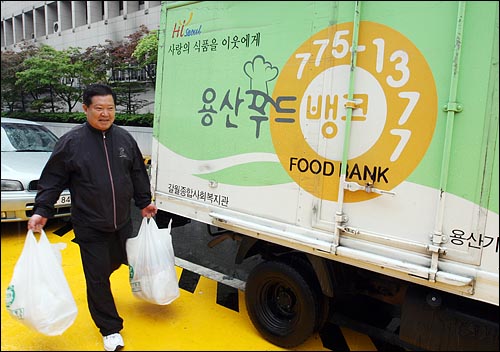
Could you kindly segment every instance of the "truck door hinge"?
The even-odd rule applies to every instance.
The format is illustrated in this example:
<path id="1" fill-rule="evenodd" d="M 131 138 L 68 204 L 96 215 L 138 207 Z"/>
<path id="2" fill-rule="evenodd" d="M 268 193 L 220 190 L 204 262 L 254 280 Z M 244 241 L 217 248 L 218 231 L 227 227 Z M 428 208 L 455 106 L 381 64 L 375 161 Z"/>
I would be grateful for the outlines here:
<path id="1" fill-rule="evenodd" d="M 440 233 L 435 233 L 431 236 L 432 244 L 427 245 L 427 249 L 431 254 L 431 261 L 428 281 L 435 282 L 436 278 L 436 274 L 438 270 L 438 263 L 440 255 L 446 253 L 446 248 L 439 246 L 446 241 L 446 237 Z"/>
<path id="2" fill-rule="evenodd" d="M 339 214 L 338 212 L 335 216 L 335 220 L 338 225 L 340 225 L 347 222 L 348 220 L 348 216 L 344 214 Z"/>

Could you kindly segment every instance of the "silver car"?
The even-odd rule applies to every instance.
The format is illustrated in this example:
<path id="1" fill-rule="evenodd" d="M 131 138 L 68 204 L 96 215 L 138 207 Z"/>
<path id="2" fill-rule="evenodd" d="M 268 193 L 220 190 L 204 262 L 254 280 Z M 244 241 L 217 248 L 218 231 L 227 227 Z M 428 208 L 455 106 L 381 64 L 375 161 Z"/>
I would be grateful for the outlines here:
<path id="1" fill-rule="evenodd" d="M 27 221 L 31 215 L 37 190 L 37 183 L 43 169 L 50 156 L 58 137 L 43 125 L 31 121 L 9 118 L 1 118 L 1 222 Z M 56 211 L 55 217 L 70 217 L 71 203 L 71 197 L 69 191 L 64 190 L 55 205 Z"/>

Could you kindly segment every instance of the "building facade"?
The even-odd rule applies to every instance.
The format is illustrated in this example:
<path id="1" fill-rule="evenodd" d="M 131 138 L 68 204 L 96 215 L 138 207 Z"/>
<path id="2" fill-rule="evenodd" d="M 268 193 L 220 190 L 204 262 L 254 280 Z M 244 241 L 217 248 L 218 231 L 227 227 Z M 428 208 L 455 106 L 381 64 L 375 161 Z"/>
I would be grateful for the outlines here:
<path id="1" fill-rule="evenodd" d="M 58 50 L 70 47 L 79 47 L 83 49 L 92 45 L 105 44 L 106 40 L 119 41 L 124 39 L 128 35 L 137 31 L 142 24 L 150 30 L 158 29 L 160 20 L 161 1 L 18 1 L 1 1 L 2 24 L 1 28 L 1 51 L 10 50 L 16 51 L 17 46 L 24 41 L 31 41 L 42 44 L 47 44 Z"/>

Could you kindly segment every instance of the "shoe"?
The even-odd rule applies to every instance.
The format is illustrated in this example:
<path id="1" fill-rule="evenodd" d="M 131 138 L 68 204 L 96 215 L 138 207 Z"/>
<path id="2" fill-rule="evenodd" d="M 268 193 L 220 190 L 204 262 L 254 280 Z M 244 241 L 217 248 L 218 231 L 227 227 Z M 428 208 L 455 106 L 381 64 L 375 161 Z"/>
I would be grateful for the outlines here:
<path id="1" fill-rule="evenodd" d="M 116 351 L 122 349 L 124 346 L 124 342 L 122 337 L 120 333 L 114 333 L 103 337 L 105 351 Z"/>

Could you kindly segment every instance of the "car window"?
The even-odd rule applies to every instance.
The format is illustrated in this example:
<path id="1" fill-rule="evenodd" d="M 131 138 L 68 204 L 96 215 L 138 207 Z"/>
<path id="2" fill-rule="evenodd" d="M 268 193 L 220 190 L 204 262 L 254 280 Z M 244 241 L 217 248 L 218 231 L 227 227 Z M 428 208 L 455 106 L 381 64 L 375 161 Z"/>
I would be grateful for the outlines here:
<path id="1" fill-rule="evenodd" d="M 1 145 L 2 151 L 14 151 L 18 152 L 25 151 L 39 151 L 43 152 L 47 151 L 49 152 L 53 151 L 57 138 L 50 130 L 43 126 L 23 124 L 13 123 L 2 123 L 2 141 Z"/>
<path id="2" fill-rule="evenodd" d="M 15 149 L 8 138 L 4 128 L 2 125 L 1 132 L 1 150 L 2 152 L 7 151 L 15 151 Z"/>

